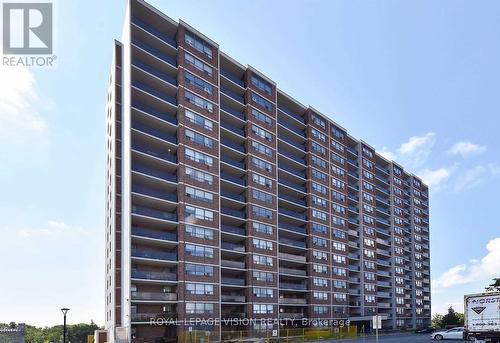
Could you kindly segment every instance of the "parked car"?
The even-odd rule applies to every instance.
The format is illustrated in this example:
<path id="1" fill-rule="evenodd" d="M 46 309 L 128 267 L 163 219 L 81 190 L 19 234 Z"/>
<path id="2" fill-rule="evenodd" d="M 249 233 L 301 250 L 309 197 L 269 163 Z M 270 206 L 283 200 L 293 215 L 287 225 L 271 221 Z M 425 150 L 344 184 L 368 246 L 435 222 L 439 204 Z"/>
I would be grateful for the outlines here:
<path id="1" fill-rule="evenodd" d="M 420 334 L 432 333 L 436 330 L 435 329 L 431 327 L 427 327 L 425 328 L 421 328 L 416 330 L 415 333 Z"/>
<path id="2" fill-rule="evenodd" d="M 462 340 L 463 338 L 464 331 L 464 327 L 456 327 L 451 329 L 440 331 L 435 332 L 431 334 L 431 339 L 438 340 L 452 339 L 457 340 Z"/>

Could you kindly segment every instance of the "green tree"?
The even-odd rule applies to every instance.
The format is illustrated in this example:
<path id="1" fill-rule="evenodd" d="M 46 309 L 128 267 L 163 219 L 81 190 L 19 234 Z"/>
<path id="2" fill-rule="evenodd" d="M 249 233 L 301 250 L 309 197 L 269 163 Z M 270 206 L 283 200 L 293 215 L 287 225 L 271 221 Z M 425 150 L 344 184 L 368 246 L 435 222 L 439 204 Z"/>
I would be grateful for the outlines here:
<path id="1" fill-rule="evenodd" d="M 464 322 L 464 318 L 463 314 L 459 313 L 458 313 L 454 310 L 452 306 L 450 306 L 448 310 L 448 313 L 443 316 L 442 321 L 442 327 L 447 328 L 445 327 L 459 326 L 463 326 Z"/>
<path id="2" fill-rule="evenodd" d="M 443 319 L 443 315 L 437 314 L 435 314 L 432 318 L 432 325 L 431 325 L 434 329 L 438 329 L 443 327 L 442 324 Z"/>
<path id="3" fill-rule="evenodd" d="M 495 278 L 491 281 L 493 281 L 489 286 L 485 288 L 487 292 L 498 291 L 500 291 L 500 278 Z"/>

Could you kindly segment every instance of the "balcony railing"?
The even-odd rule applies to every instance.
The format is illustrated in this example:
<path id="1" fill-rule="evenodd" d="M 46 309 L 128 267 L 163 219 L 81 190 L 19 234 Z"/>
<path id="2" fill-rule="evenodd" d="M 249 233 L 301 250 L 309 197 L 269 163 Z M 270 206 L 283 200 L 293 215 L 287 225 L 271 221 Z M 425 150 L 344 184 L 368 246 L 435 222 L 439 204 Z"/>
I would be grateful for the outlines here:
<path id="1" fill-rule="evenodd" d="M 228 242 L 222 242 L 221 247 L 222 249 L 235 251 L 240 252 L 245 252 L 246 250 L 245 246 L 241 244 L 237 244 Z"/>
<path id="2" fill-rule="evenodd" d="M 279 314 L 280 318 L 295 319 L 305 318 L 307 316 L 303 313 L 294 313 L 284 312 Z"/>
<path id="3" fill-rule="evenodd" d="M 132 128 L 141 132 L 146 133 L 157 138 L 173 143 L 173 144 L 177 144 L 177 137 L 163 131 L 138 122 L 132 122 Z"/>
<path id="4" fill-rule="evenodd" d="M 133 184 L 132 187 L 132 192 L 135 193 L 148 196 L 153 197 L 164 200 L 175 202 L 177 202 L 177 194 L 175 193 L 163 191 L 158 190 L 150 188 L 135 184 Z"/>
<path id="5" fill-rule="evenodd" d="M 244 104 L 244 97 L 232 91 L 231 91 L 223 86 L 221 86 L 220 89 L 222 93 L 243 104 Z"/>
<path id="6" fill-rule="evenodd" d="M 221 301 L 224 302 L 244 302 L 246 301 L 246 297 L 245 296 L 233 295 L 221 295 Z"/>
<path id="7" fill-rule="evenodd" d="M 164 112 L 162 112 L 150 106 L 144 104 L 138 101 L 134 100 L 133 102 L 132 100 L 132 107 L 136 109 L 149 114 L 150 115 L 169 122 L 173 124 L 177 125 L 177 118 L 174 116 L 168 113 Z"/>
<path id="8" fill-rule="evenodd" d="M 221 265 L 224 267 L 235 268 L 244 269 L 245 267 L 245 263 L 243 262 L 228 260 L 223 260 L 222 258 L 221 263 Z"/>
<path id="9" fill-rule="evenodd" d="M 280 298 L 280 303 L 285 304 L 305 304 L 307 303 L 306 299 L 296 298 Z"/>
<path id="10" fill-rule="evenodd" d="M 291 196 L 284 194 L 279 194 L 279 198 L 282 199 L 287 200 L 294 203 L 299 205 L 306 206 L 306 201 L 302 199 L 298 199 L 292 196 Z"/>
<path id="11" fill-rule="evenodd" d="M 293 174 L 302 178 L 305 178 L 306 176 L 306 175 L 305 171 L 298 171 L 294 169 L 283 164 L 278 164 L 279 168 Z"/>
<path id="12" fill-rule="evenodd" d="M 303 117 L 293 112 L 293 111 L 282 105 L 280 105 L 279 104 L 278 109 L 287 114 L 293 118 L 301 122 L 301 123 L 305 123 L 305 121 Z"/>
<path id="13" fill-rule="evenodd" d="M 132 66 L 134 66 L 147 72 L 152 75 L 153 75 L 166 82 L 175 86 L 177 86 L 177 79 L 167 74 L 162 72 L 155 68 L 149 65 L 148 64 L 138 60 L 133 60 L 132 62 Z"/>
<path id="14" fill-rule="evenodd" d="M 134 322 L 150 322 L 152 318 L 153 319 L 158 319 L 162 318 L 165 319 L 172 318 L 176 318 L 178 314 L 171 312 L 169 313 L 135 313 L 131 314 L 131 321 Z"/>
<path id="15" fill-rule="evenodd" d="M 135 163 L 132 166 L 132 171 L 152 176 L 166 181 L 177 182 L 177 175 L 166 172 Z"/>
<path id="16" fill-rule="evenodd" d="M 177 279 L 177 273 L 161 272 L 147 271 L 135 270 L 133 269 L 131 273 L 131 277 L 135 279 L 153 280 L 162 281 L 176 281 Z"/>
<path id="17" fill-rule="evenodd" d="M 281 140 L 289 144 L 302 151 L 305 151 L 305 147 L 303 144 L 295 142 L 289 138 L 284 136 L 284 135 L 279 134 L 278 137 Z"/>
<path id="18" fill-rule="evenodd" d="M 295 218 L 303 220 L 306 220 L 306 215 L 305 213 L 301 213 L 294 211 L 290 210 L 280 207 L 278 211 L 281 215 L 282 214 L 294 217 Z"/>
<path id="19" fill-rule="evenodd" d="M 244 88 L 245 88 L 245 86 L 244 81 L 239 78 L 235 76 L 223 69 L 220 69 L 220 71 L 221 75 L 222 75 L 230 80 Z"/>
<path id="20" fill-rule="evenodd" d="M 243 145 L 235 143 L 227 139 L 223 138 L 221 140 L 221 144 L 227 146 L 240 152 L 245 153 L 245 148 Z"/>
<path id="21" fill-rule="evenodd" d="M 280 267 L 279 270 L 280 273 L 285 274 L 290 274 L 295 275 L 306 276 L 307 274 L 307 272 L 305 270 L 301 270 L 297 269 Z"/>
<path id="22" fill-rule="evenodd" d="M 227 156 L 223 156 L 225 155 L 221 156 L 221 161 L 225 162 L 229 164 L 237 167 L 241 169 L 245 169 L 245 162 L 243 161 L 239 161 Z"/>
<path id="23" fill-rule="evenodd" d="M 158 150 L 145 146 L 138 144 L 132 144 L 132 149 L 155 157 L 160 159 L 174 163 L 177 163 L 177 158 L 176 154 L 165 152 Z"/>
<path id="24" fill-rule="evenodd" d="M 306 243 L 301 241 L 298 241 L 286 238 L 279 238 L 279 243 L 286 244 L 286 245 L 290 245 L 303 248 L 306 248 Z"/>
<path id="25" fill-rule="evenodd" d="M 279 178 L 278 181 L 280 183 L 291 187 L 302 192 L 306 192 L 306 188 L 304 185 L 300 185 L 282 178 Z"/>
<path id="26" fill-rule="evenodd" d="M 293 154 L 283 150 L 282 150 L 278 152 L 280 153 L 280 154 L 289 158 L 303 165 L 305 164 L 305 159 L 300 157 L 298 157 Z"/>
<path id="27" fill-rule="evenodd" d="M 243 228 L 234 226 L 226 225 L 222 225 L 222 231 L 225 232 L 233 233 L 241 235 L 246 235 L 246 230 Z"/>
<path id="28" fill-rule="evenodd" d="M 138 40 L 132 40 L 132 44 L 144 50 L 165 62 L 175 67 L 177 67 L 177 63 L 176 59 L 167 54 L 164 53 L 154 48 L 149 45 Z"/>
<path id="29" fill-rule="evenodd" d="M 137 236 L 157 239 L 161 240 L 172 241 L 177 241 L 177 234 L 173 232 L 161 231 L 134 226 L 131 229 L 131 231 L 132 235 Z"/>
<path id="30" fill-rule="evenodd" d="M 177 214 L 175 213 L 168 212 L 149 208 L 141 206 L 133 205 L 132 206 L 132 214 L 134 214 L 146 216 L 155 218 L 160 219 L 172 221 L 177 221 Z"/>
<path id="31" fill-rule="evenodd" d="M 131 22 L 146 31 L 168 44 L 175 48 L 177 48 L 177 43 L 175 39 L 175 38 L 169 36 L 160 31 L 153 27 L 147 24 L 143 21 L 135 17 L 131 18 Z"/>
<path id="32" fill-rule="evenodd" d="M 152 250 L 132 249 L 132 256 L 135 257 L 152 259 L 170 261 L 176 261 L 177 259 L 177 253 L 173 252 L 156 251 Z"/>
<path id="33" fill-rule="evenodd" d="M 244 113 L 238 111 L 224 104 L 221 104 L 221 110 L 222 110 L 231 114 L 237 117 L 242 120 L 245 120 L 245 116 Z"/>
<path id="34" fill-rule="evenodd" d="M 303 137 L 305 137 L 305 132 L 282 120 L 278 120 L 278 123 L 295 133 Z"/>
<path id="35" fill-rule="evenodd" d="M 175 97 L 171 96 L 159 91 L 153 87 L 150 86 L 144 83 L 143 83 L 136 80 L 132 81 L 132 86 L 142 91 L 158 98 L 176 106 L 177 106 L 177 100 Z"/>
<path id="36" fill-rule="evenodd" d="M 298 226 L 282 222 L 279 222 L 279 228 L 280 228 L 292 231 L 303 234 L 306 234 L 306 228 L 301 226 Z"/>
<path id="37" fill-rule="evenodd" d="M 280 288 L 288 289 L 303 290 L 307 290 L 307 288 L 306 284 L 294 283 L 279 282 L 281 283 L 279 284 Z"/>
<path id="38" fill-rule="evenodd" d="M 221 210 L 222 214 L 224 214 L 239 218 L 246 219 L 246 214 L 244 211 L 236 210 L 230 208 L 224 207 L 222 207 Z"/>
<path id="39" fill-rule="evenodd" d="M 140 292 L 134 291 L 136 292 L 131 292 L 131 296 L 132 300 L 142 300 L 163 301 L 176 301 L 177 299 L 177 295 L 176 293 L 172 293 L 150 292 Z"/>
<path id="40" fill-rule="evenodd" d="M 243 279 L 234 278 L 226 277 L 222 277 L 221 279 L 221 283 L 224 284 L 232 285 L 243 286 L 245 285 L 245 280 Z"/>
<path id="41" fill-rule="evenodd" d="M 221 196 L 224 197 L 228 198 L 242 202 L 246 202 L 245 197 L 243 194 L 238 194 L 231 192 L 225 191 L 221 191 Z"/>
<path id="42" fill-rule="evenodd" d="M 306 262 L 306 257 L 304 256 L 297 255 L 285 253 L 279 253 L 279 258 L 289 260 L 300 262 Z"/>

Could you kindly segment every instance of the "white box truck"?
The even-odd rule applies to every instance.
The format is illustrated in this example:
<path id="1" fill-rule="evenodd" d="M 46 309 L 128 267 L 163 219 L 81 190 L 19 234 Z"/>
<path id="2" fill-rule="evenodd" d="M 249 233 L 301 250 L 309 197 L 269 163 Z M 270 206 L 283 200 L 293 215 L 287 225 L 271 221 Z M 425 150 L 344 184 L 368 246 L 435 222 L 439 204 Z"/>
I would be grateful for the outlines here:
<path id="1" fill-rule="evenodd" d="M 464 296 L 464 339 L 474 340 L 488 342 L 500 342 L 500 292 L 488 292 Z"/>

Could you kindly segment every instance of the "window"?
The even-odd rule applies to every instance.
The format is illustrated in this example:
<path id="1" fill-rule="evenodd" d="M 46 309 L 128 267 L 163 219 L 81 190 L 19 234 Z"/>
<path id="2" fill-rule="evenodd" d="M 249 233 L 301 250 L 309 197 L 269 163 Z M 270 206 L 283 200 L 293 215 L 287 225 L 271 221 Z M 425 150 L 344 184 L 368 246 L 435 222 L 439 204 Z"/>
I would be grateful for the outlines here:
<path id="1" fill-rule="evenodd" d="M 200 189 L 195 188 L 188 186 L 186 186 L 185 191 L 187 196 L 195 200 L 199 200 L 209 202 L 213 202 L 213 194 L 209 192 L 204 191 Z"/>
<path id="2" fill-rule="evenodd" d="M 346 212 L 346 208 L 343 206 L 339 205 L 335 203 L 332 203 L 332 210 L 336 213 L 341 214 L 345 214 Z"/>
<path id="3" fill-rule="evenodd" d="M 328 307 L 326 306 L 313 306 L 313 312 L 316 314 L 327 314 L 328 312 Z"/>
<path id="4" fill-rule="evenodd" d="M 256 314 L 268 314 L 273 313 L 273 305 L 271 304 L 254 304 L 253 307 L 253 313 Z"/>
<path id="5" fill-rule="evenodd" d="M 326 181 L 327 180 L 327 176 L 326 174 L 315 169 L 312 169 L 311 172 L 313 177 L 317 179 L 322 181 Z"/>
<path id="6" fill-rule="evenodd" d="M 343 140 L 344 138 L 344 132 L 338 128 L 332 125 L 331 129 L 333 136 L 340 140 Z"/>
<path id="7" fill-rule="evenodd" d="M 346 237 L 346 233 L 344 231 L 337 229 L 333 229 L 332 232 L 333 232 L 333 236 L 337 238 L 345 239 Z"/>
<path id="8" fill-rule="evenodd" d="M 184 93 L 185 93 L 185 99 L 190 103 L 196 106 L 206 110 L 211 113 L 213 112 L 213 104 L 210 102 L 186 90 Z"/>
<path id="9" fill-rule="evenodd" d="M 212 131 L 213 129 L 213 122 L 210 120 L 206 119 L 206 118 L 191 111 L 186 109 L 185 112 L 185 116 L 187 120 L 193 123 L 198 126 L 202 127 L 205 129 Z"/>
<path id="10" fill-rule="evenodd" d="M 312 254 L 313 258 L 317 259 L 318 260 L 323 260 L 327 261 L 328 259 L 327 253 L 322 251 L 313 250 Z"/>
<path id="11" fill-rule="evenodd" d="M 365 270 L 366 269 L 375 269 L 375 263 L 373 261 L 369 261 L 368 260 L 364 261 Z"/>
<path id="12" fill-rule="evenodd" d="M 374 177 L 372 173 L 366 170 L 363 170 L 363 175 L 366 179 L 371 180 L 373 180 Z"/>
<path id="13" fill-rule="evenodd" d="M 345 189 L 345 182 L 339 180 L 335 178 L 332 178 L 332 186 L 336 187 L 340 189 Z"/>
<path id="14" fill-rule="evenodd" d="M 252 73 L 251 80 L 252 84 L 266 93 L 270 95 L 272 94 L 272 89 L 268 82 L 265 81 L 261 78 L 253 74 Z"/>
<path id="15" fill-rule="evenodd" d="M 203 239 L 212 240 L 214 236 L 213 234 L 213 230 L 189 224 L 186 224 L 185 229 L 186 234 L 190 235 L 189 236 Z"/>
<path id="16" fill-rule="evenodd" d="M 189 178 L 198 182 L 207 183 L 205 184 L 212 185 L 213 183 L 213 176 L 210 174 L 194 169 L 189 167 L 185 167 L 185 173 Z"/>
<path id="17" fill-rule="evenodd" d="M 193 56 L 187 53 L 185 53 L 185 60 L 186 64 L 190 65 L 212 77 L 213 73 L 213 71 L 212 67 Z"/>
<path id="18" fill-rule="evenodd" d="M 363 188 L 367 190 L 371 190 L 370 191 L 374 189 L 374 186 L 371 184 L 365 181 L 363 181 Z"/>
<path id="19" fill-rule="evenodd" d="M 271 126 L 272 122 L 272 119 L 268 116 L 257 110 L 253 108 L 252 108 L 251 112 L 254 117 L 261 122 L 269 126 Z"/>
<path id="20" fill-rule="evenodd" d="M 373 158 L 373 152 L 364 146 L 363 145 L 362 150 L 363 155 L 369 158 Z"/>
<path id="21" fill-rule="evenodd" d="M 273 281 L 273 274 L 269 272 L 259 271 L 253 271 L 253 277 L 256 281 L 271 282 Z"/>
<path id="22" fill-rule="evenodd" d="M 185 42 L 189 45 L 203 54 L 209 58 L 212 58 L 212 47 L 206 42 L 191 32 L 187 31 L 186 30 L 185 37 Z"/>
<path id="23" fill-rule="evenodd" d="M 273 251 L 273 246 L 271 241 L 264 240 L 255 238 L 253 238 L 253 245 L 255 248 L 269 250 Z"/>
<path id="24" fill-rule="evenodd" d="M 252 146 L 253 150 L 258 152 L 264 154 L 269 157 L 272 157 L 272 149 L 266 146 L 265 145 L 255 141 L 252 141 Z"/>
<path id="25" fill-rule="evenodd" d="M 344 152 L 344 146 L 336 141 L 334 140 L 332 140 L 331 143 L 332 147 L 338 151 L 340 152 Z"/>
<path id="26" fill-rule="evenodd" d="M 261 191 L 258 190 L 253 188 L 252 193 L 253 198 L 267 203 L 272 203 L 273 199 L 273 197 L 271 194 Z"/>
<path id="27" fill-rule="evenodd" d="M 264 217 L 268 219 L 272 219 L 273 218 L 273 214 L 271 210 L 261 207 L 254 205 L 252 205 L 252 213 L 257 216 L 262 217 Z"/>
<path id="28" fill-rule="evenodd" d="M 346 262 L 346 257 L 341 255 L 333 254 L 333 261 L 339 264 L 345 264 Z"/>
<path id="29" fill-rule="evenodd" d="M 333 293 L 333 297 L 336 302 L 345 302 L 347 299 L 346 294 L 344 293 Z"/>
<path id="30" fill-rule="evenodd" d="M 255 183 L 259 184 L 268 188 L 272 188 L 272 180 L 269 178 L 267 178 L 258 174 L 252 173 L 252 179 Z"/>
<path id="31" fill-rule="evenodd" d="M 315 218 L 325 221 L 327 220 L 327 213 L 314 209 L 312 209 L 312 216 Z"/>
<path id="32" fill-rule="evenodd" d="M 254 287 L 253 289 L 253 293 L 255 297 L 263 297 L 265 298 L 270 297 L 272 298 L 274 293 L 272 288 L 268 288 Z"/>
<path id="33" fill-rule="evenodd" d="M 313 222 L 312 225 L 313 230 L 317 232 L 324 233 L 326 234 L 328 231 L 328 227 L 324 225 L 317 223 Z"/>
<path id="34" fill-rule="evenodd" d="M 197 276 L 206 276 L 210 277 L 214 275 L 214 267 L 209 265 L 193 264 L 187 263 L 186 266 L 186 273 L 190 275 Z"/>
<path id="35" fill-rule="evenodd" d="M 323 274 L 327 274 L 328 270 L 328 267 L 325 265 L 317 264 L 313 264 L 313 268 L 314 272 Z"/>
<path id="36" fill-rule="evenodd" d="M 319 183 L 313 182 L 311 184 L 313 190 L 314 190 L 322 194 L 327 194 L 327 188 Z"/>
<path id="37" fill-rule="evenodd" d="M 326 161 L 312 154 L 311 159 L 313 163 L 314 164 L 322 168 L 326 168 Z"/>
<path id="38" fill-rule="evenodd" d="M 345 252 L 346 250 L 346 244 L 338 242 L 333 242 L 332 245 L 333 249 L 339 251 Z"/>
<path id="39" fill-rule="evenodd" d="M 371 295 L 365 295 L 364 298 L 366 303 L 375 303 L 375 296 Z"/>
<path id="40" fill-rule="evenodd" d="M 367 283 L 365 283 L 365 290 L 369 292 L 374 292 L 376 291 L 376 287 L 375 284 Z"/>
<path id="41" fill-rule="evenodd" d="M 251 160 L 253 165 L 260 169 L 268 171 L 268 172 L 272 171 L 272 164 L 265 161 L 256 157 L 252 156 Z"/>
<path id="42" fill-rule="evenodd" d="M 339 155 L 333 152 L 332 151 L 331 156 L 332 160 L 337 162 L 341 164 L 344 164 L 345 163 L 345 159 Z"/>
<path id="43" fill-rule="evenodd" d="M 186 313 L 189 314 L 213 314 L 214 312 L 214 304 L 210 303 L 205 303 L 195 302 L 197 303 L 191 302 L 186 302 Z"/>
<path id="44" fill-rule="evenodd" d="M 346 269 L 344 268 L 334 267 L 333 270 L 333 274 L 337 276 L 344 277 L 347 275 Z"/>
<path id="45" fill-rule="evenodd" d="M 344 168 L 343 170 L 342 168 L 332 165 L 331 169 L 333 174 L 336 174 L 338 176 L 343 177 L 345 174 Z"/>
<path id="46" fill-rule="evenodd" d="M 313 122 L 313 123 L 319 126 L 324 129 L 326 128 L 326 121 L 321 118 L 318 116 L 312 113 L 311 118 Z"/>
<path id="47" fill-rule="evenodd" d="M 312 197 L 312 203 L 319 206 L 323 207 L 327 207 L 327 201 L 324 199 L 314 195 Z"/>
<path id="48" fill-rule="evenodd" d="M 314 128 L 311 128 L 311 133 L 313 137 L 317 138 L 322 141 L 325 142 L 326 140 L 326 135 Z"/>
<path id="49" fill-rule="evenodd" d="M 273 266 L 273 258 L 268 256 L 260 255 L 253 255 L 253 263 L 257 265 L 260 265 Z"/>
<path id="50" fill-rule="evenodd" d="M 366 280 L 374 281 L 375 279 L 375 273 L 371 272 L 366 272 L 365 271 L 364 276 Z"/>
<path id="51" fill-rule="evenodd" d="M 271 111 L 273 107 L 271 102 L 267 100 L 261 96 L 253 92 L 252 91 L 251 96 L 252 101 L 270 111 Z"/>
<path id="52" fill-rule="evenodd" d="M 191 85 L 196 88 L 206 92 L 211 95 L 212 93 L 213 95 L 213 86 L 209 83 L 198 77 L 188 72 L 185 72 L 185 79 L 186 83 Z"/>
<path id="53" fill-rule="evenodd" d="M 315 142 L 312 142 L 311 144 L 313 151 L 318 152 L 320 154 L 325 154 L 326 152 L 326 148 L 322 146 L 322 145 Z"/>
<path id="54" fill-rule="evenodd" d="M 328 294 L 329 293 L 325 292 L 314 291 L 313 294 L 313 298 L 318 300 L 322 300 L 324 301 L 328 300 Z"/>
<path id="55" fill-rule="evenodd" d="M 271 225 L 265 224 L 264 223 L 252 222 L 252 227 L 254 231 L 271 235 L 273 233 L 273 229 Z"/>
<path id="56" fill-rule="evenodd" d="M 258 136 L 268 141 L 272 141 L 272 139 L 273 137 L 271 133 L 265 130 L 254 124 L 252 124 L 252 132 Z"/>
<path id="57" fill-rule="evenodd" d="M 213 213 L 212 211 L 196 207 L 190 206 L 186 206 L 186 215 L 185 219 L 190 221 L 190 217 L 194 217 L 196 219 L 211 221 L 213 221 Z"/>
<path id="58" fill-rule="evenodd" d="M 210 156 L 206 154 L 187 148 L 185 148 L 185 155 L 187 159 L 200 163 L 204 164 L 208 166 L 213 166 L 213 158 Z"/>
<path id="59" fill-rule="evenodd" d="M 339 192 L 335 191 L 332 190 L 332 197 L 335 201 L 336 200 L 340 202 L 345 202 L 345 195 Z"/>
<path id="60" fill-rule="evenodd" d="M 339 289 L 343 289 L 347 288 L 347 283 L 346 281 L 338 280 L 334 280 L 333 283 L 334 283 L 334 287 Z"/>
<path id="61" fill-rule="evenodd" d="M 313 283 L 315 286 L 322 287 L 326 287 L 328 286 L 328 282 L 327 279 L 321 278 L 315 278 L 317 277 L 313 278 Z"/>
<path id="62" fill-rule="evenodd" d="M 372 169 L 373 168 L 373 164 L 372 162 L 368 160 L 363 158 L 362 161 L 363 161 L 363 165 L 368 168 Z"/>
<path id="63" fill-rule="evenodd" d="M 213 248 L 209 247 L 191 244 L 186 244 L 185 247 L 186 254 L 190 256 L 212 258 L 214 257 L 214 252 Z"/>
<path id="64" fill-rule="evenodd" d="M 214 293 L 214 287 L 212 284 L 192 283 L 186 283 L 186 291 L 188 294 L 197 295 L 213 295 Z"/>

